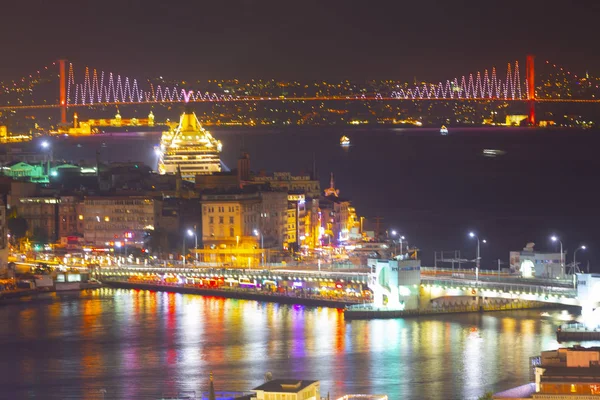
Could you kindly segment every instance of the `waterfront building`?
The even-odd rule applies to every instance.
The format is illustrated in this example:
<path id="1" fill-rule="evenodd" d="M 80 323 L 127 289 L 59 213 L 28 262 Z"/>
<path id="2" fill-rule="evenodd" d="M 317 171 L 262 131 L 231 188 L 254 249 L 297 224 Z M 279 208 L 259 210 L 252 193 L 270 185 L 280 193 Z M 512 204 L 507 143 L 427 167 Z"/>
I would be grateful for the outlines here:
<path id="1" fill-rule="evenodd" d="M 203 256 L 204 261 L 218 261 L 238 266 L 245 266 L 268 262 L 269 254 L 264 249 L 282 250 L 285 242 L 288 202 L 287 193 L 271 191 L 266 187 L 251 186 L 246 188 L 226 191 L 217 191 L 202 194 L 201 198 L 202 210 L 202 242 L 205 250 L 201 254 L 210 256 L 208 260 Z"/>
<path id="2" fill-rule="evenodd" d="M 128 245 L 129 246 L 142 247 L 145 232 L 149 230 L 155 230 L 162 207 L 162 201 L 148 196 L 108 196 L 100 197 L 91 196 L 84 199 L 84 208 L 83 219 L 85 231 L 84 236 L 86 243 L 97 245 L 113 245 L 117 247 Z"/>
<path id="3" fill-rule="evenodd" d="M 81 199 L 75 196 L 58 196 L 54 197 L 44 196 L 37 197 L 26 197 L 20 198 L 16 210 L 18 215 L 27 221 L 28 230 L 28 234 L 36 239 L 51 242 L 56 242 L 59 238 L 74 235 L 83 235 L 83 205 Z"/>
<path id="4" fill-rule="evenodd" d="M 124 127 L 155 127 L 155 117 L 152 111 L 149 114 L 147 118 L 137 118 L 123 119 L 118 110 L 117 113 L 113 119 L 90 119 L 86 121 L 80 121 L 77 113 L 74 113 L 73 118 L 73 126 L 68 128 L 67 133 L 71 136 L 85 136 L 99 133 L 104 128 L 111 127 L 115 128 Z"/>
<path id="5" fill-rule="evenodd" d="M 48 183 L 52 180 L 56 180 L 58 177 L 67 178 L 65 177 L 79 176 L 81 173 L 81 169 L 79 166 L 68 163 L 51 163 L 47 161 L 46 163 L 30 163 L 23 161 L 15 161 L 15 162 L 7 164 L 2 167 L 2 174 L 11 178 L 36 183 Z"/>
<path id="6" fill-rule="evenodd" d="M 259 245 L 262 238 L 262 246 L 266 248 L 282 248 L 286 232 L 284 228 L 287 221 L 287 193 L 281 192 L 250 190 L 239 190 L 235 191 L 208 193 L 202 195 L 201 199 L 202 209 L 202 241 L 206 248 L 226 248 L 234 246 Z"/>
<path id="7" fill-rule="evenodd" d="M 369 277 L 369 287 L 373 292 L 373 306 L 378 309 L 385 308 L 391 310 L 413 310 L 419 308 L 419 290 L 421 282 L 420 260 L 402 260 L 370 259 L 366 262 L 371 271 Z"/>
<path id="8" fill-rule="evenodd" d="M 563 253 L 562 261 L 563 265 L 561 267 L 561 253 L 538 252 L 534 250 L 534 243 L 528 243 L 526 247 L 521 251 L 510 251 L 510 269 L 518 273 L 519 271 L 524 278 L 550 278 L 548 279 L 564 278 L 564 266 L 565 254 Z"/>
<path id="9" fill-rule="evenodd" d="M 179 171 L 184 180 L 195 182 L 196 175 L 209 175 L 221 171 L 221 165 L 220 154 L 222 150 L 222 144 L 207 131 L 201 125 L 193 111 L 187 109 L 181 116 L 179 124 L 175 129 L 164 132 L 161 138 L 160 147 L 157 151 L 159 156 L 158 170 L 160 174 L 174 174 Z"/>
<path id="10" fill-rule="evenodd" d="M 257 400 L 279 400 L 283 399 L 290 400 L 320 400 L 320 381 L 289 379 L 273 379 L 275 380 L 268 381 L 252 390 L 256 395 L 250 399 Z"/>
<path id="11" fill-rule="evenodd" d="M 251 178 L 253 182 L 263 183 L 267 183 L 274 189 L 285 190 L 294 193 L 304 193 L 308 196 L 313 197 L 320 195 L 320 184 L 318 180 L 307 174 L 297 175 L 293 175 L 289 172 L 274 172 L 272 175 L 260 174 Z"/>
<path id="12" fill-rule="evenodd" d="M 532 367 L 535 371 L 535 382 L 502 392 L 494 394 L 493 398 L 498 400 L 531 399 L 541 400 L 560 399 L 592 399 L 600 395 L 600 347 L 585 348 L 576 346 L 569 348 L 560 348 L 556 350 L 542 352 L 540 356 L 532 359 Z"/>

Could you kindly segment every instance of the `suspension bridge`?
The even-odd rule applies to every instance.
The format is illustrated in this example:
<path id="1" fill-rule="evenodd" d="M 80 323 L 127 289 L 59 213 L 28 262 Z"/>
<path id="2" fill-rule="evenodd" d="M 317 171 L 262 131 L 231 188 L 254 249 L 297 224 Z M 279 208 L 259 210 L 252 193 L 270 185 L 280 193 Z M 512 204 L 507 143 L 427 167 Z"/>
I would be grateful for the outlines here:
<path id="1" fill-rule="evenodd" d="M 142 80 L 89 67 L 79 70 L 72 64 L 64 60 L 60 60 L 28 77 L 40 76 L 43 71 L 51 71 L 58 68 L 58 101 L 45 101 L 40 104 L 3 104 L 1 88 L 11 86 L 0 82 L 0 110 L 59 108 L 61 113 L 61 123 L 67 123 L 67 108 L 137 104 L 196 103 L 221 102 L 266 102 L 323 101 L 465 101 L 484 102 L 497 101 L 526 103 L 528 107 L 528 123 L 535 126 L 535 104 L 539 102 L 559 102 L 592 103 L 600 102 L 600 97 L 584 98 L 536 96 L 541 87 L 535 85 L 535 59 L 533 55 L 527 55 L 525 73 L 521 78 L 521 68 L 518 61 L 508 64 L 505 72 L 500 73 L 495 67 L 490 69 L 435 83 L 424 83 L 377 92 L 356 94 L 271 96 L 249 95 L 241 95 L 203 91 L 177 85 L 154 84 L 149 80 Z M 568 70 L 565 74 L 573 78 L 579 78 Z M 20 83 L 26 87 L 27 80 L 24 76 Z M 12 85 L 17 86 L 17 82 L 13 81 Z"/>

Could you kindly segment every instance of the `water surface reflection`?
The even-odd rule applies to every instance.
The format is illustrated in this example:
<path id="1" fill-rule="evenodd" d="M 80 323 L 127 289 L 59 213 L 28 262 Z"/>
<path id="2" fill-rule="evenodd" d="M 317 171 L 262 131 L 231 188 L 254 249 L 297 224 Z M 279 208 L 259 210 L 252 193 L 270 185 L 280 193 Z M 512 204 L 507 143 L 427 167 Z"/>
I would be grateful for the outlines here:
<path id="1" fill-rule="evenodd" d="M 205 391 L 209 370 L 214 372 L 218 389 L 245 390 L 261 383 L 266 372 L 271 371 L 275 377 L 293 377 L 322 380 L 322 388 L 333 396 L 348 393 L 387 393 L 391 399 L 474 399 L 487 391 L 496 391 L 524 383 L 529 378 L 528 359 L 542 350 L 557 347 L 554 334 L 562 311 L 550 312 L 550 317 L 541 317 L 539 311 L 522 311 L 510 313 L 470 314 L 400 320 L 346 321 L 339 310 L 143 291 L 100 289 L 79 294 L 55 295 L 32 301 L 16 301 L 0 307 L 0 349 L 3 355 L 0 383 L 9 398 L 68 398 L 101 399 L 100 389 L 106 389 L 106 399 L 135 398 L 154 398 L 183 391 Z"/>

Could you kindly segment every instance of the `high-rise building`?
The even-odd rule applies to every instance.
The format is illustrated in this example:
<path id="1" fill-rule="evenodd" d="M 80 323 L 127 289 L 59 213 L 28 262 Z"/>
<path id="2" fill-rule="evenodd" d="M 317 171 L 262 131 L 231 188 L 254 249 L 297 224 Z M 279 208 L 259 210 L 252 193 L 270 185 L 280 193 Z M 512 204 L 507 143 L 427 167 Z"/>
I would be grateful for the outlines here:
<path id="1" fill-rule="evenodd" d="M 160 147 L 157 151 L 159 156 L 158 170 L 160 174 L 174 174 L 180 172 L 183 179 L 194 183 L 196 175 L 208 175 L 221 171 L 221 165 L 220 154 L 222 150 L 222 143 L 217 140 L 206 130 L 202 127 L 194 112 L 187 108 L 180 118 L 179 125 L 175 129 L 163 133 L 161 140 Z"/>

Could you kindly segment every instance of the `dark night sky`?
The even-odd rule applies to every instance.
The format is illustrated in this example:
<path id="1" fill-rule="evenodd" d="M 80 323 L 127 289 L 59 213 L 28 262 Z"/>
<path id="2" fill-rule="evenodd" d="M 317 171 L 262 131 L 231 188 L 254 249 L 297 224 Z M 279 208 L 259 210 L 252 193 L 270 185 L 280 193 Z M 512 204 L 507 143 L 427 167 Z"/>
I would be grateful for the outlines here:
<path id="1" fill-rule="evenodd" d="M 60 1 L 37 0 L 24 1 L 6 0 L 0 7 L 0 79 L 15 78 L 62 56 L 72 61 L 133 76 L 161 74 L 173 78 L 265 78 L 312 79 L 351 78 L 355 79 L 386 78 L 411 80 L 414 75 L 424 79 L 445 79 L 495 65 L 503 68 L 508 61 L 521 60 L 529 52 L 565 65 L 576 71 L 600 72 L 600 51 L 597 22 L 600 15 L 600 1 L 593 0 L 452 1 L 448 0 L 392 1 L 307 0 L 301 1 L 241 0 L 197 1 L 151 0 Z"/>

